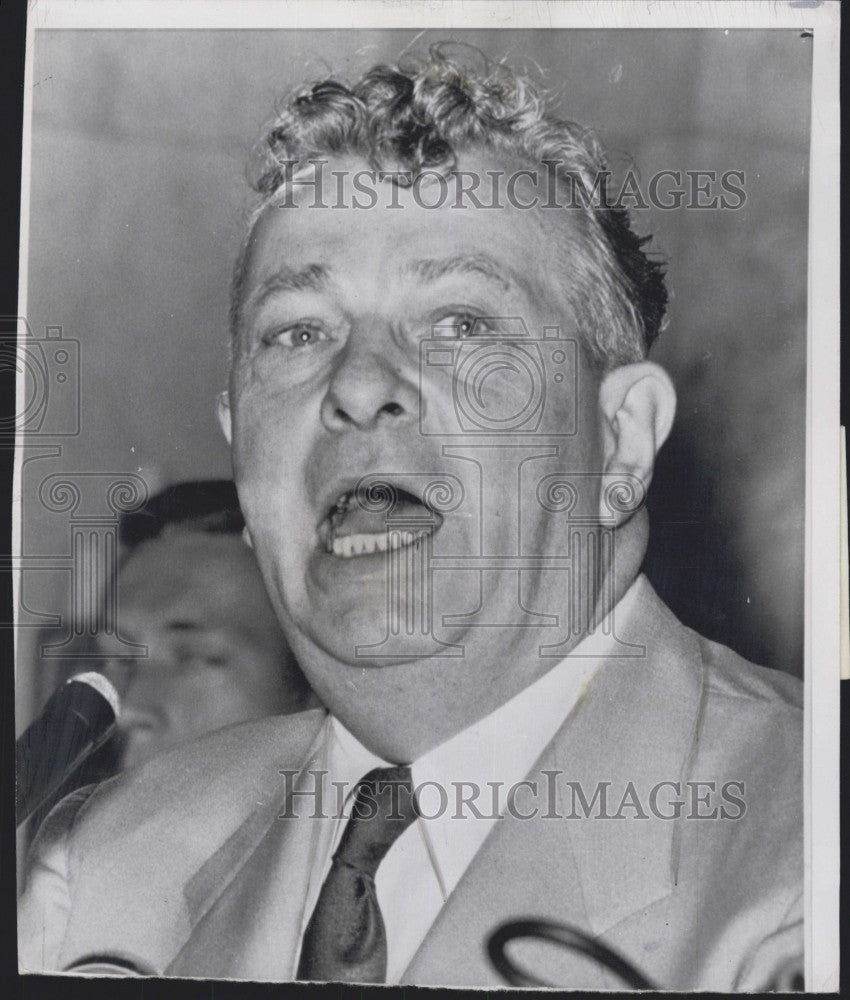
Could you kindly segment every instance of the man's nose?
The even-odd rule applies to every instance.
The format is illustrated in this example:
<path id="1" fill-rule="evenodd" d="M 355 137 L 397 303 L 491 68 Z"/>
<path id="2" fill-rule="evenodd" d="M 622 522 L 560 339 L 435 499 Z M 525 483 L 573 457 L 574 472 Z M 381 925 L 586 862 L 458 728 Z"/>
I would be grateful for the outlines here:
<path id="1" fill-rule="evenodd" d="M 136 714 L 149 712 L 162 700 L 164 687 L 170 680 L 168 673 L 147 659 L 131 660 L 109 665 L 104 672 L 114 683 L 119 693 L 121 708 L 119 725 L 130 725 Z"/>
<path id="2" fill-rule="evenodd" d="M 321 406 L 321 419 L 328 430 L 338 432 L 350 429 L 370 430 L 382 424 L 402 424 L 416 420 L 419 402 L 417 369 L 409 370 L 409 362 L 398 357 L 398 349 L 389 336 L 382 338 L 361 331 L 352 333 L 344 350 L 339 357 Z"/>

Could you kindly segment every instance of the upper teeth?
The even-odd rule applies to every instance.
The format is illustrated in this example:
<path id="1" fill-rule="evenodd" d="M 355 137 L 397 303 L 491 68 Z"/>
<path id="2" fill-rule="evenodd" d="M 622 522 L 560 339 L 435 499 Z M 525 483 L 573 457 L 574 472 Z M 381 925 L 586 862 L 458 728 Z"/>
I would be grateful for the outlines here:
<path id="1" fill-rule="evenodd" d="M 384 552 L 419 542 L 430 533 L 430 529 L 426 529 L 415 532 L 410 531 L 392 530 L 384 533 L 354 534 L 343 537 L 334 537 L 332 545 L 334 555 L 345 558 L 377 552 Z"/>

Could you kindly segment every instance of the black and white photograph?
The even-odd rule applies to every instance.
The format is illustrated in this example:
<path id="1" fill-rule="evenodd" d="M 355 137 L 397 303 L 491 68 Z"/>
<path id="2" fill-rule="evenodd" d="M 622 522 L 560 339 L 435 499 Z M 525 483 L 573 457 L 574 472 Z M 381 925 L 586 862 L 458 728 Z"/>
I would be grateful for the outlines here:
<path id="1" fill-rule="evenodd" d="M 448 987 L 747 992 L 838 990 L 837 703 L 839 668 L 837 218 L 827 188 L 838 179 L 837 4 L 296 3 L 122 4 L 55 0 L 31 5 L 26 59 L 18 316 L 2 318 L 4 366 L 15 365 L 15 492 L 14 583 L 18 968 L 22 975 Z"/>

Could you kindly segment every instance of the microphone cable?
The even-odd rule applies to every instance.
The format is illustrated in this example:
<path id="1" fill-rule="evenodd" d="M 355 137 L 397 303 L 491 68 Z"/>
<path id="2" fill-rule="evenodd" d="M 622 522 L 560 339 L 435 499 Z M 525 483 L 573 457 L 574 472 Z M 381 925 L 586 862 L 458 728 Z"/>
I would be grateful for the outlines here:
<path id="1" fill-rule="evenodd" d="M 511 961 L 505 953 L 505 947 L 510 941 L 521 938 L 533 938 L 557 943 L 573 951 L 586 956 L 615 974 L 633 990 L 658 991 L 659 987 L 646 977 L 622 955 L 573 926 L 540 919 L 521 919 L 507 922 L 501 925 L 491 934 L 487 944 L 488 955 L 492 964 L 509 985 L 523 987 L 553 988 L 553 985 L 537 979 Z"/>

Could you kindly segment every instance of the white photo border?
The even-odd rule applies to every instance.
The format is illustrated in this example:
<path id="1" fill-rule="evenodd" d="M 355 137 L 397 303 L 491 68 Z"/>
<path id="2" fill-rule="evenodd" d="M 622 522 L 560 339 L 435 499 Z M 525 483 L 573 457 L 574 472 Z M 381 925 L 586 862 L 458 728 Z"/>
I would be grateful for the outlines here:
<path id="1" fill-rule="evenodd" d="M 806 987 L 809 992 L 837 992 L 839 981 L 839 796 L 840 528 L 839 335 L 840 243 L 838 206 L 840 149 L 839 82 L 840 4 L 835 0 L 798 0 L 786 3 L 705 1 L 650 3 L 625 0 L 526 0 L 522 4 L 506 0 L 210 0 L 35 0 L 30 5 L 27 29 L 21 203 L 20 260 L 28 260 L 34 35 L 40 30 L 185 29 L 447 28 L 597 28 L 687 29 L 797 28 L 814 34 L 809 211 L 805 621 L 805 757 Z M 20 496 L 17 488 L 13 494 L 13 554 L 21 552 Z M 20 267 L 19 315 L 27 316 L 27 267 Z M 21 450 L 16 454 L 15 481 L 20 484 Z M 19 599 L 20 575 L 13 580 L 15 607 Z"/>

